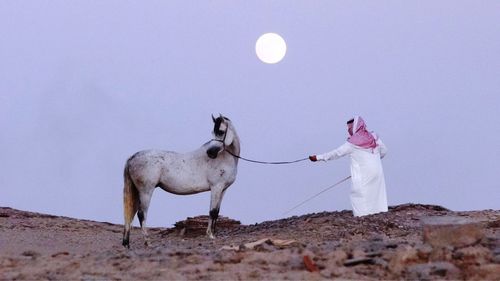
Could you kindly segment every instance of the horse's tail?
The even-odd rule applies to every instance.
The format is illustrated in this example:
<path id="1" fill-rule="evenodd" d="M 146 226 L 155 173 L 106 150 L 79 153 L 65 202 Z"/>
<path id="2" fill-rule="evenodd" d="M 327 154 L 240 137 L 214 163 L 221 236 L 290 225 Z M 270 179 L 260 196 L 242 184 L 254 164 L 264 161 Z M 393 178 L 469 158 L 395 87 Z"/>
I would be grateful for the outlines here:
<path id="1" fill-rule="evenodd" d="M 138 210 L 139 198 L 138 191 L 130 175 L 129 170 L 129 165 L 128 160 L 124 170 L 124 197 L 123 201 L 124 205 L 124 227 L 123 240 L 122 245 L 129 248 L 129 244 L 130 230 L 131 224 L 135 215 Z"/>

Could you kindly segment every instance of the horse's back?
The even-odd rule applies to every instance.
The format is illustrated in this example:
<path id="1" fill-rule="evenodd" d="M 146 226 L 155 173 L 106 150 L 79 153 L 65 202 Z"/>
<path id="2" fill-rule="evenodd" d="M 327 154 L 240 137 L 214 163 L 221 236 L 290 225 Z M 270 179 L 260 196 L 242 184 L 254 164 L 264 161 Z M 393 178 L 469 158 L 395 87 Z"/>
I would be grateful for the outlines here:
<path id="1" fill-rule="evenodd" d="M 137 152 L 133 155 L 127 160 L 125 168 L 125 172 L 129 175 L 136 184 L 141 184 L 156 185 L 158 182 L 161 176 L 164 165 L 165 166 L 168 159 L 176 158 L 178 154 L 174 152 L 158 150 L 145 150 Z"/>

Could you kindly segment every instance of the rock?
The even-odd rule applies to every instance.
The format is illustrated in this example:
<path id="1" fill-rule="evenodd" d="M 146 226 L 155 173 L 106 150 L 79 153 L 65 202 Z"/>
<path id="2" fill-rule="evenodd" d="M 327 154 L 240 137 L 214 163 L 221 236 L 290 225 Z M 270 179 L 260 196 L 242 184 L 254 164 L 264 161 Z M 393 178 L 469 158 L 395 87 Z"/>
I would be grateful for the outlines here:
<path id="1" fill-rule="evenodd" d="M 214 263 L 227 264 L 233 264 L 240 263 L 244 256 L 240 253 L 231 251 L 218 251 L 213 257 L 213 261 Z"/>
<path id="2" fill-rule="evenodd" d="M 346 267 L 337 267 L 332 270 L 331 275 L 337 277 L 343 276 L 347 276 L 348 270 Z"/>
<path id="3" fill-rule="evenodd" d="M 272 251 L 276 249 L 282 249 L 288 247 L 302 246 L 295 240 L 289 239 L 287 240 L 267 238 L 263 238 L 254 242 L 244 244 L 237 246 L 232 245 L 228 246 L 223 246 L 220 250 L 232 250 L 239 251 L 247 249 L 249 250 L 264 251 Z"/>
<path id="4" fill-rule="evenodd" d="M 375 263 L 373 258 L 367 257 L 362 257 L 360 258 L 355 258 L 347 260 L 344 263 L 345 266 L 354 266 L 360 264 L 373 264 Z"/>
<path id="5" fill-rule="evenodd" d="M 453 253 L 453 248 L 449 246 L 447 247 L 437 247 L 433 248 L 429 258 L 430 261 L 450 261 L 454 258 L 452 257 Z"/>
<path id="6" fill-rule="evenodd" d="M 475 244 L 485 237 L 481 223 L 461 217 L 455 216 L 442 216 L 440 217 L 430 217 L 423 219 L 423 238 L 424 242 L 429 244 L 434 247 L 447 247 L 460 248 Z"/>
<path id="7" fill-rule="evenodd" d="M 267 243 L 267 241 L 263 243 L 258 244 L 252 247 L 247 247 L 248 249 L 252 249 L 259 252 L 271 252 L 275 250 L 276 250 L 276 248 L 272 242 L 269 239 Z"/>
<path id="8" fill-rule="evenodd" d="M 293 255 L 292 254 L 289 258 L 288 265 L 289 266 L 291 270 L 303 270 L 305 269 L 303 259 L 304 258 L 297 254 Z"/>
<path id="9" fill-rule="evenodd" d="M 319 270 L 315 263 L 312 260 L 308 255 L 304 255 L 303 257 L 303 261 L 306 268 L 309 272 L 318 272 Z"/>
<path id="10" fill-rule="evenodd" d="M 177 222 L 175 224 L 175 229 L 180 236 L 192 237 L 201 236 L 205 236 L 207 227 L 208 226 L 209 216 L 197 216 L 195 217 L 188 217 L 186 220 Z M 241 222 L 222 216 L 220 216 L 217 221 L 217 230 L 228 229 L 232 229 L 237 227 L 241 225 Z"/>
<path id="11" fill-rule="evenodd" d="M 352 255 L 353 259 L 363 258 L 366 257 L 366 254 L 364 250 L 359 248 L 357 248 L 352 251 Z"/>
<path id="12" fill-rule="evenodd" d="M 454 264 L 447 262 L 433 262 L 435 263 L 417 264 L 408 267 L 406 271 L 405 278 L 411 280 L 423 280 L 446 279 L 461 279 L 460 271 Z"/>
<path id="13" fill-rule="evenodd" d="M 408 204 L 403 204 L 395 206 L 389 206 L 389 211 L 402 211 L 413 210 L 411 211 L 418 210 L 424 210 L 443 211 L 450 211 L 442 206 L 432 205 L 417 204 L 411 203 L 406 203 Z"/>
<path id="14" fill-rule="evenodd" d="M 419 259 L 417 250 L 410 246 L 406 245 L 398 248 L 396 253 L 392 258 L 389 263 L 389 267 L 390 271 L 396 274 L 401 274 L 408 265 L 417 262 Z"/>
<path id="15" fill-rule="evenodd" d="M 345 275 L 349 270 L 348 268 L 343 266 L 332 262 L 328 262 L 330 263 L 327 263 L 325 269 L 320 271 L 321 275 L 324 277 L 329 278 L 334 277 L 345 276 Z"/>
<path id="16" fill-rule="evenodd" d="M 419 258 L 423 260 L 428 260 L 433 250 L 433 248 L 428 244 L 421 244 L 416 247 L 417 253 Z"/>
<path id="17" fill-rule="evenodd" d="M 497 264 L 486 264 L 475 267 L 468 270 L 466 274 L 466 279 L 471 280 L 499 280 L 500 272 L 500 264 L 496 263 Z"/>
<path id="18" fill-rule="evenodd" d="M 488 228 L 500 228 L 500 219 L 499 219 L 492 221 L 488 222 L 488 225 L 487 223 Z"/>
<path id="19" fill-rule="evenodd" d="M 496 247 L 493 251 L 493 262 L 498 263 L 500 264 L 500 247 Z"/>
<path id="20" fill-rule="evenodd" d="M 481 242 L 482 245 L 488 248 L 493 250 L 493 254 L 500 254 L 500 232 L 498 236 L 493 236 L 491 235 L 484 238 Z"/>
<path id="21" fill-rule="evenodd" d="M 327 278 L 334 277 L 342 276 L 345 273 L 346 269 L 343 264 L 347 260 L 348 256 L 346 252 L 344 250 L 338 249 L 328 253 L 325 257 L 326 260 L 324 266 L 325 264 L 325 269 L 320 272 L 322 276 Z"/>
<path id="22" fill-rule="evenodd" d="M 344 261 L 347 260 L 348 256 L 346 252 L 342 250 L 334 250 L 334 251 L 330 253 L 327 255 L 328 263 L 336 266 L 341 265 L 343 265 Z"/>
<path id="23" fill-rule="evenodd" d="M 41 254 L 35 251 L 29 250 L 28 251 L 24 251 L 22 254 L 22 256 L 29 257 L 33 258 L 31 259 L 36 259 L 41 256 Z"/>
<path id="24" fill-rule="evenodd" d="M 258 268 L 259 267 L 275 267 L 273 266 L 284 268 L 288 270 L 293 270 L 302 271 L 306 270 L 303 258 L 303 254 L 298 253 L 295 249 L 286 249 L 284 250 L 279 250 L 272 252 L 258 252 L 254 251 L 241 253 L 244 257 L 243 264 Z"/>
<path id="25" fill-rule="evenodd" d="M 374 259 L 373 257 L 373 263 L 380 266 L 385 269 L 388 268 L 389 263 L 384 259 L 379 257 L 375 257 Z"/>
<path id="26" fill-rule="evenodd" d="M 459 249 L 453 253 L 454 260 L 458 260 L 457 262 L 463 266 L 486 264 L 492 257 L 491 252 L 487 248 L 480 246 L 476 246 L 474 247 L 468 247 Z"/>
<path id="27" fill-rule="evenodd" d="M 64 251 L 62 252 L 60 252 L 52 254 L 51 257 L 56 258 L 54 257 L 64 256 L 68 256 L 69 254 L 68 252 Z"/>

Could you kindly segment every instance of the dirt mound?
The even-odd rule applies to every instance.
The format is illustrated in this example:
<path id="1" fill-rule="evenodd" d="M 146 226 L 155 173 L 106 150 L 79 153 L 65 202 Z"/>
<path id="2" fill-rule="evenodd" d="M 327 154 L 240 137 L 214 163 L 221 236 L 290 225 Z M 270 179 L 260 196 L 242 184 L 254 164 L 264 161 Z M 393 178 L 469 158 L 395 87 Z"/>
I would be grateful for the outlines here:
<path id="1" fill-rule="evenodd" d="M 0 279 L 15 280 L 52 279 L 134 279 L 146 280 L 155 279 L 170 280 L 203 279 L 207 280 L 288 279 L 303 279 L 312 280 L 337 278 L 362 280 L 371 279 L 484 279 L 489 280 L 498 279 L 500 268 L 500 210 L 455 212 L 439 206 L 416 204 L 406 204 L 390 207 L 389 212 L 357 218 L 349 211 L 317 213 L 248 225 L 226 218 L 220 218 L 218 225 L 217 239 L 213 240 L 205 236 L 207 216 L 193 217 L 177 223 L 174 228 L 150 228 L 151 247 L 144 247 L 140 229 L 134 228 L 131 233 L 131 250 L 121 247 L 123 226 L 20 211 L 9 208 L 0 208 Z M 455 234 L 452 240 L 449 233 Z"/>
<path id="2" fill-rule="evenodd" d="M 197 216 L 195 217 L 189 217 L 185 220 L 181 221 L 175 223 L 173 229 L 166 232 L 166 233 L 170 233 L 173 231 L 179 235 L 189 237 L 194 237 L 198 236 L 205 235 L 209 219 L 209 216 Z M 218 230 L 224 229 L 228 229 L 240 226 L 241 222 L 222 216 L 218 218 L 216 225 Z"/>

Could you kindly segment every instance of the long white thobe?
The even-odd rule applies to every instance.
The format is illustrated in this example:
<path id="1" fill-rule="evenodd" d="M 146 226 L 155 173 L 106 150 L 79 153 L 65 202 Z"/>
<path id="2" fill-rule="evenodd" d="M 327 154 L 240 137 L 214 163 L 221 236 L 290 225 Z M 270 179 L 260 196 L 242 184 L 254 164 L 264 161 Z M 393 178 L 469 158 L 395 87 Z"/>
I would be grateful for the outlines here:
<path id="1" fill-rule="evenodd" d="M 351 188 L 350 199 L 354 216 L 362 216 L 382 212 L 386 212 L 388 209 L 384 174 L 381 162 L 381 158 L 385 156 L 387 149 L 379 137 L 377 143 L 377 147 L 373 149 L 366 149 L 347 142 L 336 149 L 324 154 L 317 155 L 317 160 L 327 161 L 337 159 L 346 155 L 350 155 L 351 161 L 351 175 L 352 184 Z"/>

